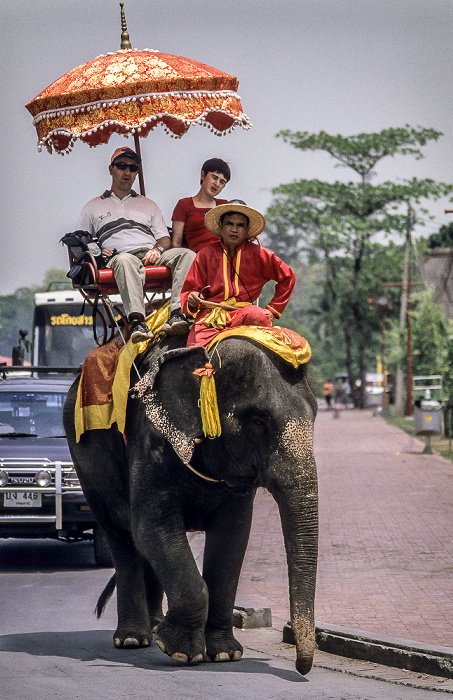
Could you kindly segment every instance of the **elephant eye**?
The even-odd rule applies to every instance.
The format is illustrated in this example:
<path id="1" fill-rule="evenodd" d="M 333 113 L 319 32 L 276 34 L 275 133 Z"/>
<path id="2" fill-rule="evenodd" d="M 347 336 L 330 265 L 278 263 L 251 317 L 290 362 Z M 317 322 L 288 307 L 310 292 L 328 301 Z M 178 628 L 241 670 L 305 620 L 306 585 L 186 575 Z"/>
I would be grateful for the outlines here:
<path id="1" fill-rule="evenodd" d="M 256 427 L 259 428 L 265 428 L 266 426 L 265 420 L 262 417 L 258 416 L 254 416 L 251 420 L 251 424 Z"/>
<path id="2" fill-rule="evenodd" d="M 271 429 L 272 423 L 271 416 L 265 412 L 248 409 L 241 414 L 239 419 L 242 427 L 246 432 L 249 430 L 254 431 L 258 431 L 261 433 L 266 432 Z"/>

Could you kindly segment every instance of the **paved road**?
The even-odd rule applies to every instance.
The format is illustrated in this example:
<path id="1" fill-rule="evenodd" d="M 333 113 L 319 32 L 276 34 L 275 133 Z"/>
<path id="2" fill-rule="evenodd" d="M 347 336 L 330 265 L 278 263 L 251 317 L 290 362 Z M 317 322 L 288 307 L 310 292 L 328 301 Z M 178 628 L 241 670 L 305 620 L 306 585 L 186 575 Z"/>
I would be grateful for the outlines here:
<path id="1" fill-rule="evenodd" d="M 0 541 L 0 589 L 1 611 L 0 648 L 0 700 L 114 698 L 162 698 L 166 700 L 201 698 L 236 698 L 243 700 L 286 698 L 420 700 L 451 697 L 453 682 L 316 652 L 314 669 L 305 680 L 294 671 L 294 648 L 281 642 L 281 630 L 289 615 L 285 556 L 277 509 L 271 497 L 262 490 L 257 497 L 253 529 L 239 587 L 239 598 L 272 608 L 273 628 L 236 632 L 247 650 L 242 663 L 188 668 L 176 666 L 156 649 L 125 651 L 112 649 L 111 637 L 115 624 L 115 607 L 113 601 L 99 624 L 90 612 L 110 572 L 94 567 L 92 548 L 89 544 L 66 545 L 50 542 Z M 349 410 L 336 420 L 326 411 L 320 411 L 315 430 L 315 449 L 319 471 L 320 497 L 320 556 L 316 608 L 317 625 L 326 623 L 453 648 L 453 529 L 452 506 L 453 465 L 442 457 L 421 454 L 423 442 L 411 438 L 370 413 Z M 195 535 L 191 542 L 197 559 L 201 558 L 202 535 Z"/>
<path id="2" fill-rule="evenodd" d="M 316 665 L 308 677 L 303 678 L 294 670 L 294 649 L 280 642 L 282 633 L 272 629 L 236 631 L 246 648 L 245 659 L 239 663 L 204 664 L 194 667 L 180 666 L 161 653 L 155 645 L 143 650 L 118 650 L 113 648 L 112 634 L 115 624 L 115 606 L 110 604 L 102 621 L 98 623 L 91 613 L 97 596 L 110 572 L 94 567 L 92 548 L 87 544 L 67 545 L 45 541 L 21 542 L 16 541 L 0 542 L 0 590 L 1 612 L 0 651 L 0 700 L 91 700 L 95 698 L 103 700 L 258 700 L 441 700 L 452 698 L 450 682 L 423 678 L 418 675 L 358 662 L 352 662 L 316 652 Z"/>

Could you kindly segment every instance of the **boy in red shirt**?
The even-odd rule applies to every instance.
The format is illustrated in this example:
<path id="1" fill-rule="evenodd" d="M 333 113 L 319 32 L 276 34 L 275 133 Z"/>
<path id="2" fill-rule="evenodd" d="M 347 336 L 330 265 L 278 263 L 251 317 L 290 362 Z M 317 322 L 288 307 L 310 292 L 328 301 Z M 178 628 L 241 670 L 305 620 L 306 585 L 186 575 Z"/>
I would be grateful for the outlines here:
<path id="1" fill-rule="evenodd" d="M 186 247 L 197 252 L 206 245 L 215 241 L 215 237 L 206 228 L 204 224 L 204 218 L 207 212 L 214 207 L 225 203 L 229 200 L 218 198 L 223 189 L 230 179 L 231 175 L 229 165 L 220 158 L 211 158 L 203 163 L 200 179 L 200 189 L 195 196 L 180 199 L 176 205 L 172 217 L 172 248 Z"/>
<path id="2" fill-rule="evenodd" d="M 181 294 L 182 310 L 195 320 L 188 337 L 187 346 L 207 346 L 218 333 L 226 329 L 243 325 L 272 326 L 273 319 L 280 317 L 290 298 L 295 284 L 295 273 L 270 250 L 250 241 L 265 229 L 265 219 L 261 213 L 241 203 L 230 202 L 211 209 L 205 217 L 205 227 L 220 239 L 200 250 L 190 269 L 183 286 Z M 265 284 L 272 279 L 276 284 L 274 296 L 264 310 L 252 303 L 258 299 Z"/>

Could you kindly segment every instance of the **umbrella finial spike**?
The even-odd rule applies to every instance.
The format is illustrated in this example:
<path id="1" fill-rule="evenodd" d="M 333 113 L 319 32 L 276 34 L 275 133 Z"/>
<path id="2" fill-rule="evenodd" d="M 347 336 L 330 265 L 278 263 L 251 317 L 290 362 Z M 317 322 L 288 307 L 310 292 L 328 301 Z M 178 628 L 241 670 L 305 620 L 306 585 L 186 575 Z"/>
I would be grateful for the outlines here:
<path id="1" fill-rule="evenodd" d="M 127 31 L 127 27 L 126 22 L 124 10 L 124 3 L 120 1 L 121 13 L 121 26 L 122 30 L 121 39 L 121 49 L 132 49 L 131 45 L 129 35 Z"/>

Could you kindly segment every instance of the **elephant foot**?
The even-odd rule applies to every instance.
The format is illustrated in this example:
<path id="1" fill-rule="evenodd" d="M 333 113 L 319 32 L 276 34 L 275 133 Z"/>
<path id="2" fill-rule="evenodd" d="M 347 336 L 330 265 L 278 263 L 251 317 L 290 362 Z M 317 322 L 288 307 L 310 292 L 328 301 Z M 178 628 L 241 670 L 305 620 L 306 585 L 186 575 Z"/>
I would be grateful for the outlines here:
<path id="1" fill-rule="evenodd" d="M 231 631 L 210 631 L 206 630 L 206 648 L 205 661 L 210 662 L 219 662 L 238 661 L 242 659 L 243 653 L 243 647 L 235 638 Z"/>
<path id="2" fill-rule="evenodd" d="M 190 631 L 181 629 L 176 627 L 165 618 L 158 626 L 156 630 L 156 643 L 162 651 L 175 661 L 186 664 L 193 664 L 203 662 L 205 654 L 205 645 L 204 634 L 202 630 L 194 630 Z"/>
<path id="3" fill-rule="evenodd" d="M 119 626 L 115 632 L 113 638 L 114 646 L 117 648 L 138 648 L 150 646 L 152 637 L 149 631 L 133 629 L 131 625 Z"/>

